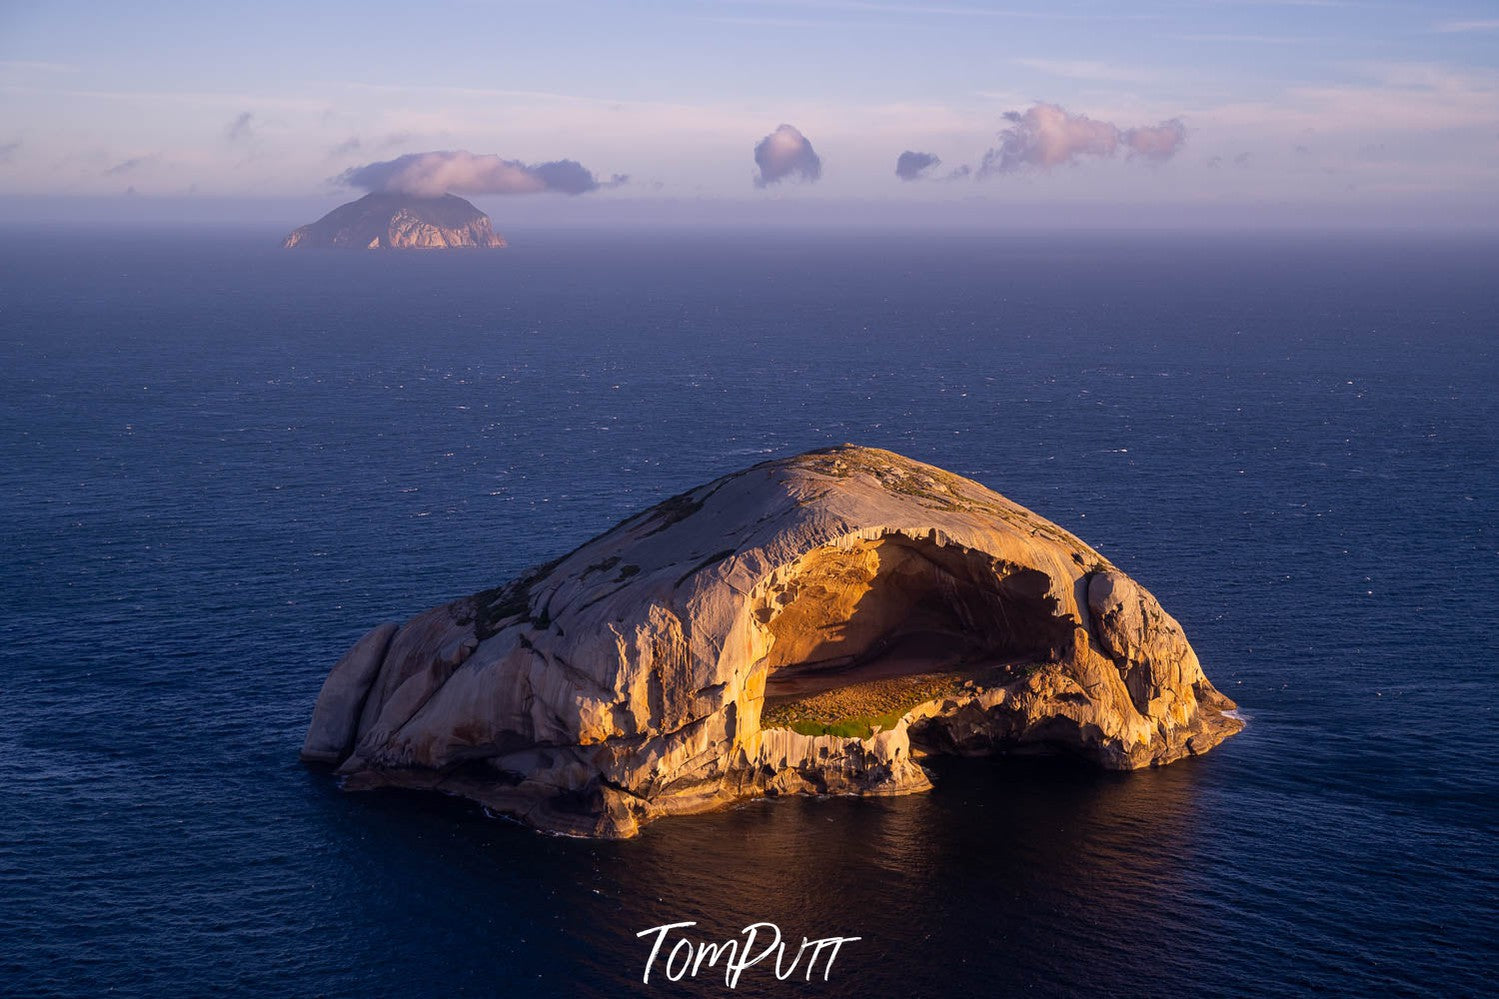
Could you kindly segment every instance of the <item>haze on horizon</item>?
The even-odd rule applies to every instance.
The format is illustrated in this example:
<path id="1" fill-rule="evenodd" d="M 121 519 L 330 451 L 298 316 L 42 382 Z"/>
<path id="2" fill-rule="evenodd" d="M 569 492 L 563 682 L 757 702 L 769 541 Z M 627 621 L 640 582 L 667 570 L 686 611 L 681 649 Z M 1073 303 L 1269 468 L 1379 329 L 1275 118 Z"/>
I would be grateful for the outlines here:
<path id="1" fill-rule="evenodd" d="M 1499 207 L 1499 17 L 1482 3 L 1285 0 L 1118 4 L 893 0 L 668 0 L 628 5 L 592 0 L 516 3 L 143 4 L 127 7 L 21 1 L 0 8 L 0 198 L 11 221 L 43 221 L 89 213 L 170 220 L 218 212 L 297 222 L 370 189 L 455 190 L 504 221 L 571 224 L 656 217 L 705 222 L 752 218 L 861 219 L 1145 225 L 1204 217 L 1229 226 L 1278 218 L 1367 224 L 1495 226 Z"/>

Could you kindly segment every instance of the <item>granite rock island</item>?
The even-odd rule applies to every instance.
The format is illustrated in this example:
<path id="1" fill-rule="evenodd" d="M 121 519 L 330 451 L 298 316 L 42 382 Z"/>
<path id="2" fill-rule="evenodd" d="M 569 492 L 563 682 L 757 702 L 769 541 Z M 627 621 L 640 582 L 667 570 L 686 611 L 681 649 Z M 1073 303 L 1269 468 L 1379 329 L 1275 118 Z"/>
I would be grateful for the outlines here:
<path id="1" fill-rule="evenodd" d="M 469 798 L 541 830 L 582 836 L 627 837 L 654 818 L 713 809 L 747 797 L 787 794 L 904 794 L 931 787 L 920 758 L 931 754 L 1064 753 L 1114 771 L 1150 767 L 1205 752 L 1242 727 L 1231 702 L 1208 681 L 1181 627 L 1144 588 L 1077 537 L 976 482 L 887 451 L 848 445 L 758 464 L 661 502 L 563 556 L 504 584 L 370 631 L 338 662 L 322 687 L 301 756 L 336 768 L 350 791 L 387 786 L 433 789 Z"/>
<path id="2" fill-rule="evenodd" d="M 283 248 L 391 249 L 487 249 L 507 246 L 505 240 L 493 231 L 490 218 L 467 200 L 450 194 L 432 198 L 399 193 L 376 192 L 336 208 L 317 221 L 294 230 L 283 241 Z"/>

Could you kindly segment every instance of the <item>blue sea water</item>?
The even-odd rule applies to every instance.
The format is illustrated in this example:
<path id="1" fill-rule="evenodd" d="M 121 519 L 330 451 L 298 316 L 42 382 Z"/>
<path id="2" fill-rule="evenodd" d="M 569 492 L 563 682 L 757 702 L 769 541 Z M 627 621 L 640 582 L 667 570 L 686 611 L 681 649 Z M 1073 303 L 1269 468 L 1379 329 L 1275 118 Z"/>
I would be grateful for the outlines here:
<path id="1" fill-rule="evenodd" d="M 1478 995 L 1491 990 L 1499 931 L 1499 741 L 1493 712 L 1499 671 L 1499 242 L 1476 237 L 1073 234 L 513 233 L 509 251 L 474 255 L 283 254 L 268 231 L 9 234 L 0 250 L 0 991 L 12 996 L 728 995 L 721 978 L 642 985 L 648 927 L 692 919 L 706 941 L 770 920 L 791 938 L 851 935 L 827 981 L 776 983 L 763 965 L 745 972 L 734 995 Z M 1151 588 L 1185 627 L 1215 684 L 1242 704 L 1248 729 L 1203 758 L 1123 776 L 1047 761 L 937 762 L 933 793 L 896 799 L 784 800 L 656 823 L 628 843 L 546 838 L 448 799 L 401 793 L 348 794 L 295 759 L 317 691 L 330 665 L 367 627 L 497 583 L 688 486 L 760 460 L 845 441 L 884 446 L 980 480 L 1079 534 Z"/>

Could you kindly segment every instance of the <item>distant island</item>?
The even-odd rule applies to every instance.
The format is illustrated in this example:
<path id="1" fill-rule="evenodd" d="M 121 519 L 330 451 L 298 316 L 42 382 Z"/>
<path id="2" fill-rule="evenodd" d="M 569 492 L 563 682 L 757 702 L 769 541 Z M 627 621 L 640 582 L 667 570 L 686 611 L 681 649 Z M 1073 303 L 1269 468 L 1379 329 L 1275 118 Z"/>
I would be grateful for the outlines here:
<path id="1" fill-rule="evenodd" d="M 317 221 L 294 230 L 283 241 L 283 248 L 413 249 L 500 248 L 507 246 L 505 240 L 493 231 L 490 218 L 465 199 L 449 194 L 438 197 L 421 197 L 399 193 L 375 192 L 337 208 Z"/>

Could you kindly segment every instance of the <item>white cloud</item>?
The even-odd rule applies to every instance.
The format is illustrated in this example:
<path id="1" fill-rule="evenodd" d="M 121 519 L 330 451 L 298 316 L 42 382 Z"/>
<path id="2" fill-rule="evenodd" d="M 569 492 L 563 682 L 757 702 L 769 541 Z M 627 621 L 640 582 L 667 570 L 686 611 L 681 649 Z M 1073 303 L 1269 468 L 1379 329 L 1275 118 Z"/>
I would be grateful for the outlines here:
<path id="1" fill-rule="evenodd" d="M 618 175 L 603 183 L 577 161 L 565 159 L 530 165 L 491 154 L 473 154 L 464 150 L 416 153 L 348 169 L 337 178 L 343 185 L 376 192 L 399 192 L 422 197 L 439 197 L 448 193 L 469 195 L 524 194 L 551 192 L 575 195 L 625 183 L 628 178 Z"/>

